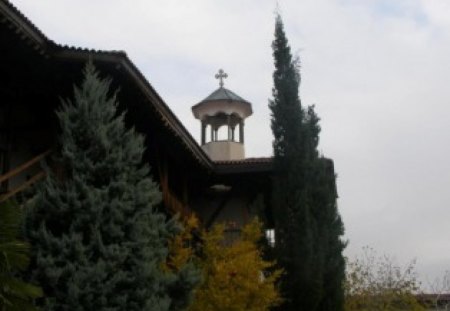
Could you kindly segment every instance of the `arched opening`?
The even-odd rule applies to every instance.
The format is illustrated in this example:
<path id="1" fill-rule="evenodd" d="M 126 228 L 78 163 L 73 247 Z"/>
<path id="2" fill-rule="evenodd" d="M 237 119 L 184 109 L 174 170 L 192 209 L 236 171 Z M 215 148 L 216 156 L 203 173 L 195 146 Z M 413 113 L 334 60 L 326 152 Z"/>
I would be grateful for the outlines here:
<path id="1" fill-rule="evenodd" d="M 217 131 L 217 141 L 225 141 L 229 140 L 229 136 L 228 131 L 229 130 L 227 125 L 223 125 L 219 127 Z"/>
<path id="2" fill-rule="evenodd" d="M 223 113 L 219 113 L 213 116 L 209 116 L 202 121 L 202 136 L 201 141 L 202 145 L 209 142 L 218 141 L 231 141 L 243 143 L 243 122 L 242 118 L 238 115 L 234 113 L 230 115 Z"/>

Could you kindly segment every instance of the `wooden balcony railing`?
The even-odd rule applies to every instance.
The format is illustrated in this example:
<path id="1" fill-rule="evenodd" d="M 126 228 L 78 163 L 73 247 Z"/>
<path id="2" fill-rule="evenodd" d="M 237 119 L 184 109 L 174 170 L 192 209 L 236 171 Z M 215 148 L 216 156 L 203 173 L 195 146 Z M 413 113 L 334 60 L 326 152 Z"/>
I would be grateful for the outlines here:
<path id="1" fill-rule="evenodd" d="M 4 174 L 0 176 L 0 184 L 10 180 L 16 177 L 23 176 L 32 168 L 37 166 L 40 162 L 42 160 L 50 154 L 52 150 L 47 150 L 28 161 L 24 163 Z M 27 180 L 11 189 L 9 189 L 4 193 L 0 195 L 0 203 L 5 201 L 28 188 L 33 184 L 44 177 L 45 173 L 43 169 L 39 167 L 38 171 L 34 173 L 31 177 L 27 178 Z"/>

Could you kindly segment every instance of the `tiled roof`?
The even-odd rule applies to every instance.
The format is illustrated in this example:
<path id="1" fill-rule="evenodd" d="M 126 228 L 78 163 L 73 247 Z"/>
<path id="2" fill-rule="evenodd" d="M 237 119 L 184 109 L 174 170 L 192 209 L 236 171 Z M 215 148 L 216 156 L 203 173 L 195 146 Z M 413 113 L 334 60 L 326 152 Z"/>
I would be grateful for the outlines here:
<path id="1" fill-rule="evenodd" d="M 211 101 L 222 100 L 235 101 L 239 102 L 250 103 L 244 99 L 233 92 L 223 87 L 220 87 L 220 88 L 216 90 L 203 100 L 200 103 Z"/>
<path id="2" fill-rule="evenodd" d="M 22 22 L 22 21 L 26 22 L 27 25 L 18 25 L 17 23 L 17 26 L 22 27 L 28 27 L 32 28 L 34 32 L 44 40 L 46 41 L 53 42 L 52 40 L 48 39 L 42 31 L 35 25 L 20 11 L 9 1 L 7 0 L 4 0 L 0 1 L 0 6 L 4 6 L 10 8 L 9 12 L 13 13 L 9 16 L 9 18 L 13 18 L 14 16 L 12 15 L 16 15 L 17 19 Z"/>
<path id="3" fill-rule="evenodd" d="M 221 165 L 241 165 L 252 164 L 265 163 L 265 164 L 274 162 L 272 157 L 259 157 L 257 158 L 248 158 L 237 160 L 217 161 L 213 162 L 216 164 Z"/>
<path id="4" fill-rule="evenodd" d="M 215 172 L 222 174 L 237 174 L 244 173 L 271 172 L 273 169 L 273 158 L 269 157 L 262 157 L 258 158 L 248 158 L 239 160 L 219 161 L 214 161 L 215 167 Z"/>

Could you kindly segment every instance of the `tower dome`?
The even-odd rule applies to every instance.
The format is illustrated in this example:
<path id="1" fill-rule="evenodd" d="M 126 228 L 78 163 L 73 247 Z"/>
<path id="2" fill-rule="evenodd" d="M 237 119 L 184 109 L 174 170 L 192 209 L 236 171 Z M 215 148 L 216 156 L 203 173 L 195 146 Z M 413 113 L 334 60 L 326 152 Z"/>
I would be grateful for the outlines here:
<path id="1" fill-rule="evenodd" d="M 245 158 L 244 141 L 244 120 L 253 113 L 251 103 L 247 101 L 233 92 L 223 87 L 223 79 L 229 77 L 221 68 L 215 77 L 220 81 L 220 87 L 203 100 L 191 108 L 195 118 L 201 120 L 201 146 L 213 161 L 237 160 Z M 219 139 L 219 129 L 226 126 L 227 130 L 227 136 Z M 208 139 L 207 130 L 208 126 L 210 134 Z M 240 131 L 238 136 L 236 130 Z"/>

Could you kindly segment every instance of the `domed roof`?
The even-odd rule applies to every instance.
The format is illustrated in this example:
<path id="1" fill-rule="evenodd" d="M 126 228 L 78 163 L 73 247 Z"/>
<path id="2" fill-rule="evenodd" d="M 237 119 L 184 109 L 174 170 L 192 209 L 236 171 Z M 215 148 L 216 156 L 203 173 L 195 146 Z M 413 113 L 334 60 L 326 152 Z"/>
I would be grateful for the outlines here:
<path id="1" fill-rule="evenodd" d="M 249 102 L 236 94 L 230 90 L 227 89 L 221 86 L 198 104 L 210 101 L 216 101 L 221 100 L 234 101 L 246 103 L 250 104 Z"/>
<path id="2" fill-rule="evenodd" d="M 221 68 L 215 77 L 220 80 L 220 87 L 200 102 L 192 107 L 192 110 L 195 118 L 203 120 L 206 118 L 222 114 L 230 115 L 234 114 L 238 116 L 243 120 L 252 114 L 252 107 L 251 103 L 229 90 L 223 87 L 223 79 L 229 77 Z"/>
<path id="3" fill-rule="evenodd" d="M 228 115 L 234 114 L 238 115 L 241 119 L 245 119 L 252 114 L 252 107 L 251 103 L 239 96 L 233 92 L 223 87 L 221 87 L 197 104 L 192 107 L 193 115 L 198 119 L 204 119 L 205 117 L 219 115 L 217 114 L 224 113 Z"/>

